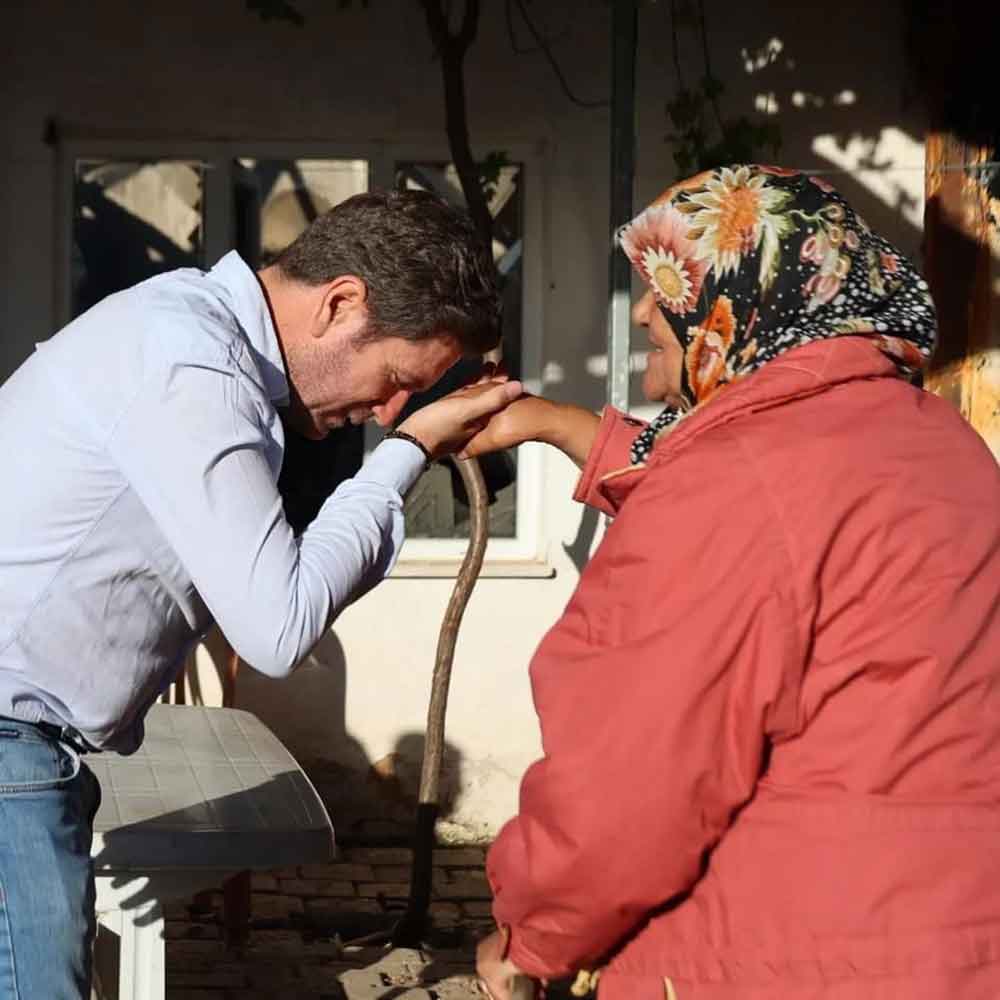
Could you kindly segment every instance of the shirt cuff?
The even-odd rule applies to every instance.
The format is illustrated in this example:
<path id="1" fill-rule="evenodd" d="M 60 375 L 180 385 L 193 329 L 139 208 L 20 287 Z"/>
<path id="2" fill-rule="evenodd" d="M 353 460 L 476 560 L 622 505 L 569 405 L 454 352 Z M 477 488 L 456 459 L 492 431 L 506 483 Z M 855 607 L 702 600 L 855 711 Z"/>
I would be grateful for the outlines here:
<path id="1" fill-rule="evenodd" d="M 355 481 L 374 483 L 394 490 L 403 496 L 410 490 L 424 470 L 426 459 L 419 447 L 403 439 L 393 438 L 381 442 L 374 450 L 369 458 L 354 477 Z"/>
<path id="2" fill-rule="evenodd" d="M 603 477 L 609 473 L 627 468 L 630 464 L 630 449 L 638 433 L 645 427 L 646 423 L 621 412 L 609 405 L 604 407 L 597 435 L 591 448 L 573 494 L 573 499 L 593 507 L 605 514 L 613 516 L 617 513 L 616 506 L 602 495 L 599 488 Z"/>

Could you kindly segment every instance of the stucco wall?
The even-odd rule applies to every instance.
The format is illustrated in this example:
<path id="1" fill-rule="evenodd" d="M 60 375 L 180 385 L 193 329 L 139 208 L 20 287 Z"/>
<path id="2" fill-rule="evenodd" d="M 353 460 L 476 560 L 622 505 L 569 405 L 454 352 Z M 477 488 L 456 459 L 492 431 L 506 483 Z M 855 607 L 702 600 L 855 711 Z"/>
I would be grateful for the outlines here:
<path id="1" fill-rule="evenodd" d="M 407 139 L 440 150 L 444 125 L 439 74 L 417 4 L 372 0 L 369 8 L 337 12 L 333 3 L 301 0 L 307 27 L 262 22 L 245 12 L 243 1 L 132 4 L 117 0 L 86 6 L 41 0 L 6 5 L 0 101 L 0 377 L 7 375 L 54 326 L 57 229 L 65 226 L 53 147 L 43 141 L 46 122 L 54 117 L 64 135 L 118 134 L 173 142 L 191 138 L 350 141 Z M 775 110 L 785 139 L 779 159 L 788 165 L 850 171 L 833 179 L 874 224 L 911 252 L 919 251 L 922 192 L 921 124 L 916 111 L 903 109 L 902 21 L 896 4 L 855 3 L 832 11 L 797 4 L 745 5 L 709 3 L 712 68 L 727 83 L 723 103 L 728 114 Z M 539 245 L 530 248 L 540 269 L 541 300 L 524 325 L 538 345 L 535 378 L 547 371 L 549 393 L 597 407 L 602 403 L 608 246 L 608 111 L 577 108 L 565 98 L 540 53 L 511 54 L 501 4 L 485 4 L 480 36 L 468 59 L 468 95 L 473 143 L 481 152 L 517 142 L 538 151 Z M 446 579 L 392 579 L 347 612 L 294 679 L 279 685 L 245 671 L 239 681 L 238 704 L 259 714 L 319 776 L 329 796 L 364 833 L 358 789 L 390 802 L 394 788 L 361 778 L 369 765 L 397 752 L 402 783 L 411 780 L 419 748 L 438 627 L 452 584 Z M 515 808 L 517 778 L 540 750 L 527 679 L 530 653 L 566 603 L 598 525 L 569 501 L 575 471 L 562 456 L 546 456 L 537 517 L 551 578 L 484 579 L 474 595 L 458 644 L 448 724 L 453 819 L 459 836 L 488 836 Z M 677 88 L 666 3 L 641 7 L 638 79 L 636 206 L 655 196 L 674 176 L 663 105 Z M 531 4 L 554 39 L 553 50 L 577 94 L 590 100 L 608 95 L 610 4 Z M 693 35 L 684 33 L 680 63 L 688 81 L 703 71 Z"/>

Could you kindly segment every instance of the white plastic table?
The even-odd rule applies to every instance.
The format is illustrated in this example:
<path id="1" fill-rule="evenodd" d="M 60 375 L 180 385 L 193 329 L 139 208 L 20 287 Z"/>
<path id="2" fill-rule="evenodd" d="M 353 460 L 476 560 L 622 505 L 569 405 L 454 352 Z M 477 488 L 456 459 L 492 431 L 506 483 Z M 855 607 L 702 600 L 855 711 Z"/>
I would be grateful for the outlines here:
<path id="1" fill-rule="evenodd" d="M 333 829 L 325 807 L 307 777 L 282 743 L 251 713 L 233 709 L 155 705 L 147 715 L 145 740 L 135 755 L 97 754 L 85 758 L 101 783 L 103 799 L 95 820 L 93 848 L 98 920 L 120 937 L 118 992 L 119 1000 L 163 1000 L 165 993 L 163 903 L 219 884 L 222 879 L 242 870 L 328 862 L 334 855 Z"/>

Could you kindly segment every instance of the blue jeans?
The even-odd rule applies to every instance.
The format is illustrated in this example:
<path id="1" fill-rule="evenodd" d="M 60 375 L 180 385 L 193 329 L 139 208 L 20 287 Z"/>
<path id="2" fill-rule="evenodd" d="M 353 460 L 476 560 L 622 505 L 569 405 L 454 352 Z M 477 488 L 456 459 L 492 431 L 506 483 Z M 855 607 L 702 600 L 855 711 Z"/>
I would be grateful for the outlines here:
<path id="1" fill-rule="evenodd" d="M 90 857 L 93 819 L 101 797 L 98 782 L 71 745 L 46 735 L 32 725 L 0 718 L 0 1000 L 89 1000 L 92 949 L 95 927 L 93 870 Z"/>

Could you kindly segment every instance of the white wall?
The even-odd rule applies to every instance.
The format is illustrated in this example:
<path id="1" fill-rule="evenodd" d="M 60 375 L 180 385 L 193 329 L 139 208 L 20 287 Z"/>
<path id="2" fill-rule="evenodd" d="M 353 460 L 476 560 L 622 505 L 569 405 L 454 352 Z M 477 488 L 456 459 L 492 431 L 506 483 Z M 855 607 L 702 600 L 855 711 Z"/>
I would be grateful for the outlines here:
<path id="1" fill-rule="evenodd" d="M 417 4 L 372 0 L 369 10 L 340 11 L 324 0 L 301 0 L 307 27 L 262 23 L 238 0 L 134 4 L 116 0 L 87 5 L 38 0 L 18 4 L 6 15 L 0 117 L 0 378 L 13 369 L 54 324 L 55 229 L 60 224 L 53 150 L 42 141 L 45 121 L 54 116 L 65 133 L 84 137 L 107 132 L 141 138 L 372 140 L 411 139 L 440 147 L 443 124 L 440 78 Z M 724 105 L 729 114 L 749 113 L 764 93 L 778 110 L 786 144 L 779 159 L 789 165 L 851 171 L 834 180 L 870 220 L 912 253 L 918 248 L 922 172 L 920 122 L 914 111 L 903 112 L 902 25 L 896 4 L 850 3 L 833 14 L 791 3 L 760 6 L 707 3 L 715 72 L 727 83 Z M 544 176 L 529 178 L 542 192 L 542 303 L 525 327 L 541 339 L 541 361 L 554 376 L 550 393 L 598 407 L 605 388 L 593 362 L 604 354 L 608 219 L 609 112 L 577 108 L 565 99 L 540 53 L 511 55 L 500 3 L 485 4 L 479 39 L 468 57 L 468 94 L 473 142 L 481 152 L 516 142 L 543 148 Z M 370 764 L 398 751 L 403 782 L 412 781 L 439 622 L 452 586 L 449 580 L 392 579 L 348 612 L 293 679 L 278 686 L 246 671 L 239 681 L 239 704 L 260 714 L 307 763 L 352 824 L 368 807 L 350 803 L 357 790 L 376 787 L 359 776 Z M 541 522 L 547 558 L 556 574 L 550 579 L 484 579 L 472 598 L 457 650 L 448 726 L 456 835 L 487 836 L 515 809 L 517 778 L 540 750 L 526 675 L 531 652 L 565 605 L 579 574 L 566 546 L 585 553 L 594 527 L 569 500 L 575 470 L 558 455 L 546 459 Z M 670 5 L 661 1 L 642 5 L 638 81 L 638 208 L 674 179 L 663 106 L 676 87 L 667 16 Z M 608 94 L 609 4 L 557 2 L 529 6 L 555 37 L 554 51 L 577 94 L 590 100 Z M 700 72 L 697 48 L 687 34 L 681 60 L 689 79 Z M 746 71 L 773 38 L 782 44 L 770 62 Z"/>

